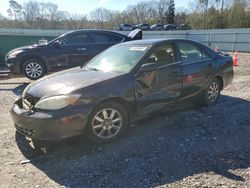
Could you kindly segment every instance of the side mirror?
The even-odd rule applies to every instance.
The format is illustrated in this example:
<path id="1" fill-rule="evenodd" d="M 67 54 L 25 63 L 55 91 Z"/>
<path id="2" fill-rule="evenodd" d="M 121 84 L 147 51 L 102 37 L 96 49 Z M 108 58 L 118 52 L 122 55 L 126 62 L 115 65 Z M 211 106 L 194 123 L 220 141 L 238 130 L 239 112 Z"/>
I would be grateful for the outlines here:
<path id="1" fill-rule="evenodd" d="M 147 63 L 155 63 L 156 62 L 156 58 L 154 57 L 149 57 L 146 62 Z"/>
<path id="2" fill-rule="evenodd" d="M 157 65 L 156 63 L 145 63 L 147 64 L 143 64 L 140 68 L 140 72 L 145 72 L 152 71 L 156 69 Z"/>

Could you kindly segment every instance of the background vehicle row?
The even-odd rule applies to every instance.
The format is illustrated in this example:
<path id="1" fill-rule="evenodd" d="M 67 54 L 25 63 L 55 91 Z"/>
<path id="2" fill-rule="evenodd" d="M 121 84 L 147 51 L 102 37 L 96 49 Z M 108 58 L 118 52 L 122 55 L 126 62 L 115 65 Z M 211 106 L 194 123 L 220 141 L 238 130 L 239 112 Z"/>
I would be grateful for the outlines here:
<path id="1" fill-rule="evenodd" d="M 148 30 L 155 31 L 161 31 L 166 30 L 164 31 L 175 30 L 189 30 L 192 28 L 185 24 L 175 25 L 177 24 L 154 24 L 150 26 L 150 25 L 146 23 L 142 23 L 137 25 L 124 24 L 120 24 L 118 30 L 123 31 L 132 31 L 134 29 L 138 29 L 136 28 L 146 31 L 150 31 Z"/>

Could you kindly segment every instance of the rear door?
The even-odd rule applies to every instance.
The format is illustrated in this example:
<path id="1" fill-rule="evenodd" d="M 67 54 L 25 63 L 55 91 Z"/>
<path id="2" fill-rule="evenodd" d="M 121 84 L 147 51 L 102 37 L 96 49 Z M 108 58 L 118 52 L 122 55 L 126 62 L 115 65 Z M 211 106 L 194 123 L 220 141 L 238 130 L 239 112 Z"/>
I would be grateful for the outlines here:
<path id="1" fill-rule="evenodd" d="M 183 83 L 182 98 L 185 98 L 196 95 L 204 88 L 209 81 L 209 76 L 212 70 L 212 58 L 203 50 L 196 44 L 191 42 L 185 42 L 187 41 L 183 42 L 178 42 L 177 44 L 181 58 L 181 62 L 183 73 Z"/>
<path id="2" fill-rule="evenodd" d="M 125 40 L 125 38 L 119 35 L 112 34 L 108 33 L 96 32 L 94 32 L 89 35 L 90 42 L 89 46 L 89 50 L 91 58 L 95 56 L 108 48 L 112 46 Z"/>
<path id="3" fill-rule="evenodd" d="M 68 68 L 75 67 L 81 65 L 82 65 L 91 59 L 89 44 L 90 42 L 89 34 L 88 32 L 84 32 L 82 33 L 77 34 L 70 36 L 69 36 L 62 41 L 62 45 L 61 48 L 66 52 L 68 59 L 67 66 Z"/>
<path id="4" fill-rule="evenodd" d="M 135 87 L 136 99 L 138 110 L 141 114 L 145 114 L 163 107 L 169 103 L 174 101 L 180 96 L 182 87 L 182 73 L 181 66 L 180 62 L 176 60 L 176 54 L 175 45 L 172 43 L 164 43 L 157 47 L 153 51 L 145 62 L 145 64 L 149 62 L 155 63 L 155 68 L 146 72 L 142 72 L 137 75 L 135 81 Z"/>

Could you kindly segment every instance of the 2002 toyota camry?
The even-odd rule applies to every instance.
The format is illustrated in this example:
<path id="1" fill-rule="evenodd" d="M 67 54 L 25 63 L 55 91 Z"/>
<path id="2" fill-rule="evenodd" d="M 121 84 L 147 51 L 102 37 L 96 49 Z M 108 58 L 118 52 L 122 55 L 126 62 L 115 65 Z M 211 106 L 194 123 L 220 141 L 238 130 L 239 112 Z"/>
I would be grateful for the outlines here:
<path id="1" fill-rule="evenodd" d="M 31 84 L 25 89 L 21 98 L 15 102 L 12 108 L 11 113 L 17 131 L 28 137 L 39 140 L 55 140 L 62 139 L 77 135 L 85 132 L 88 137 L 96 142 L 109 142 L 121 136 L 127 129 L 128 125 L 133 123 L 137 118 L 158 109 L 163 108 L 172 103 L 195 96 L 209 106 L 213 104 L 218 100 L 221 90 L 232 82 L 233 76 L 232 57 L 221 55 L 206 47 L 201 44 L 192 41 L 184 40 L 145 40 L 143 41 L 134 41 L 116 45 L 108 49 L 94 58 L 85 67 L 79 67 L 57 73 L 39 80 Z"/>

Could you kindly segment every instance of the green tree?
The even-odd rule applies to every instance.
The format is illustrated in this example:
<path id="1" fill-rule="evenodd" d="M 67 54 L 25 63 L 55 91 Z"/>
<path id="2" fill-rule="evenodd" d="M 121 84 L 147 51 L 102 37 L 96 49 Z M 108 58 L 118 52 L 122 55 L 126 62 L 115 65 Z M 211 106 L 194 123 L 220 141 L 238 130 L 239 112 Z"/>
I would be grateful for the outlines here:
<path id="1" fill-rule="evenodd" d="M 204 29 L 207 29 L 208 15 L 207 17 L 208 11 L 208 6 L 209 0 L 199 0 L 200 4 L 202 4 L 204 7 Z"/>
<path id="2" fill-rule="evenodd" d="M 169 3 L 168 10 L 165 14 L 167 23 L 170 24 L 175 24 L 175 4 L 174 0 L 170 0 Z"/>

